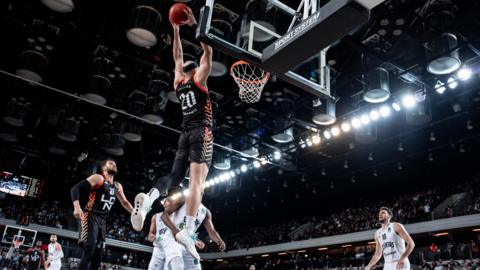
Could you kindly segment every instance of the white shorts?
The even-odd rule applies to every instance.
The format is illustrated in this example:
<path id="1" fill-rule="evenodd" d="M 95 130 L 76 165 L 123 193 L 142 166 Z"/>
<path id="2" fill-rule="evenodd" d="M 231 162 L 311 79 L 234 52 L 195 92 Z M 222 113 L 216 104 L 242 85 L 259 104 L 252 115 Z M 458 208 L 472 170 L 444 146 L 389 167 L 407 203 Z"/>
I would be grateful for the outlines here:
<path id="1" fill-rule="evenodd" d="M 201 267 L 200 261 L 199 261 L 196 259 L 189 253 L 184 249 L 183 250 L 182 254 L 184 263 L 184 269 L 187 270 L 199 270 L 203 269 Z"/>
<path id="2" fill-rule="evenodd" d="M 48 270 L 60 270 L 62 265 L 60 259 L 58 259 L 56 260 L 51 262 L 47 269 Z"/>
<path id="3" fill-rule="evenodd" d="M 393 261 L 395 262 L 385 262 L 383 269 L 386 270 L 396 270 L 397 265 L 397 261 Z M 410 263 L 408 259 L 406 259 L 404 265 L 404 267 L 399 270 L 410 270 L 411 268 Z"/>
<path id="4" fill-rule="evenodd" d="M 162 249 L 155 247 L 154 247 L 152 255 L 148 268 L 148 270 L 163 270 L 165 266 L 165 254 Z"/>

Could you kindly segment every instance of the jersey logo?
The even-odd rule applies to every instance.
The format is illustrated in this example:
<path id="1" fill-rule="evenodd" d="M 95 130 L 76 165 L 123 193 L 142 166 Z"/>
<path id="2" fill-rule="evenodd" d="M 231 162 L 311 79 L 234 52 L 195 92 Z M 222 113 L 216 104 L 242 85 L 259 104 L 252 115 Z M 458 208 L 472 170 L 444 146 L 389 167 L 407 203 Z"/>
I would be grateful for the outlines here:
<path id="1" fill-rule="evenodd" d="M 197 103 L 196 100 L 195 95 L 193 91 L 190 91 L 186 93 L 181 93 L 179 96 L 179 98 L 181 102 L 182 110 L 186 110 L 193 107 Z"/>
<path id="2" fill-rule="evenodd" d="M 111 210 L 112 207 L 115 201 L 115 196 L 114 198 L 115 190 L 114 188 L 110 188 L 109 193 L 110 197 L 107 199 L 105 199 L 105 194 L 102 194 L 101 201 L 102 202 L 104 203 L 102 209 L 103 210 Z"/>

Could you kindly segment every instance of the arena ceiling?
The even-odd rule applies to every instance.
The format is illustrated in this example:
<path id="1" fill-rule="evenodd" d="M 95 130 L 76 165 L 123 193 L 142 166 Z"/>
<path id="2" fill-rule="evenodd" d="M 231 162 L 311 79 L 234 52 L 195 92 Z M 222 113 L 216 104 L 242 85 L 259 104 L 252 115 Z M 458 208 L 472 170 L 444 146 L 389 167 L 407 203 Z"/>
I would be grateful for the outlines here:
<path id="1" fill-rule="evenodd" d="M 439 1 L 388 0 L 373 10 L 369 24 L 333 45 L 326 56 L 331 72 L 331 86 L 336 99 L 337 125 L 378 107 L 362 100 L 362 91 L 367 87 L 364 75 L 380 67 L 389 71 L 391 95 L 400 99 L 405 90 L 427 95 L 426 118 L 414 119 L 403 109 L 375 122 L 374 136 L 347 132 L 317 145 L 302 147 L 317 131 L 322 135 L 326 127 L 312 123 L 312 95 L 278 79 L 267 83 L 260 102 L 249 105 L 242 103 L 238 97 L 238 88 L 229 75 L 211 77 L 208 83 L 217 104 L 216 143 L 241 151 L 256 148 L 260 157 L 280 151 L 281 157 L 260 168 L 251 168 L 252 159 L 215 147 L 214 156 L 230 159 L 230 169 L 240 169 L 242 164 L 251 164 L 248 171 L 208 189 L 204 201 L 222 217 L 256 213 L 269 218 L 283 209 L 297 209 L 296 213 L 312 213 L 312 209 L 304 205 L 315 205 L 315 211 L 329 211 L 331 205 L 366 200 L 374 193 L 390 194 L 439 182 L 459 181 L 474 174 L 479 144 L 479 55 L 480 2 L 474 1 Z M 171 28 L 166 19 L 172 1 L 156 1 L 153 5 L 145 1 L 74 1 L 76 7 L 69 13 L 54 12 L 40 1 L 2 1 L 0 13 L 0 28 L 3 32 L 0 69 L 13 74 L 25 65 L 25 58 L 38 56 L 24 53 L 38 45 L 48 59 L 48 65 L 42 72 L 42 82 L 52 89 L 26 83 L 4 73 L 0 74 L 3 116 L 15 113 L 24 117 L 24 124 L 15 126 L 5 120 L 1 124 L 1 162 L 3 170 L 18 170 L 47 181 L 47 186 L 68 189 L 71 184 L 89 173 L 96 160 L 113 155 L 120 165 L 120 178 L 129 189 L 130 199 L 138 191 L 150 188 L 154 177 L 168 172 L 173 160 L 182 116 L 178 104 L 169 100 L 154 108 L 163 121 L 162 125 L 152 125 L 125 116 L 123 112 L 140 116 L 138 106 L 146 96 L 148 101 L 161 91 L 170 91 L 172 78 Z M 446 83 L 451 74 L 435 75 L 427 71 L 429 45 L 445 33 L 453 33 L 457 39 L 456 49 L 463 64 L 473 68 L 473 77 L 442 94 L 437 93 L 435 86 L 438 81 Z M 139 5 L 152 6 L 162 15 L 156 31 L 157 43 L 147 48 L 136 46 L 127 39 L 126 31 L 131 27 L 135 8 Z M 105 72 L 98 59 L 107 58 L 113 62 L 106 74 L 111 84 L 105 92 L 106 103 L 104 107 L 78 100 L 75 96 L 91 93 L 94 75 Z M 247 1 L 215 1 L 241 17 L 246 12 Z M 117 147 L 120 139 L 108 140 L 119 129 L 131 129 L 133 134 L 123 147 Z M 288 128 L 293 128 L 293 140 L 285 144 L 271 138 Z M 270 18 L 279 29 L 287 27 L 289 23 L 273 8 Z M 261 20 L 266 8 L 262 1 L 253 1 L 257 11 L 250 15 Z M 191 29 L 183 28 L 182 37 L 186 43 L 198 44 Z M 218 60 L 229 66 L 238 59 L 219 56 Z M 189 5 L 198 13 L 204 1 L 192 1 Z M 152 91 L 151 78 L 161 79 L 157 90 Z M 307 75 L 315 68 L 308 65 L 298 68 Z M 232 23 L 234 33 L 239 32 L 240 18 Z M 212 168 L 209 179 L 225 172 Z M 200 53 L 193 45 L 188 52 L 197 58 Z M 300 1 L 282 1 L 295 9 Z M 71 134 L 72 127 L 78 130 L 73 138 Z M 141 128 L 141 139 L 134 134 Z M 160 70 L 152 77 L 154 67 Z"/>

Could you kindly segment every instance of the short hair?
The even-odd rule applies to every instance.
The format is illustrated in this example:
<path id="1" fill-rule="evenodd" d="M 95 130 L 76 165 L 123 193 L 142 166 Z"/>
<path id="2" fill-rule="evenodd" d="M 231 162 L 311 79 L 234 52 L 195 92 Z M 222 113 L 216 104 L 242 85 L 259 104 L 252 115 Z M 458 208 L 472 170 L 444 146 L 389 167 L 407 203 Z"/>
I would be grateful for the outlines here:
<path id="1" fill-rule="evenodd" d="M 381 210 L 385 210 L 392 218 L 393 216 L 393 214 L 390 208 L 384 206 L 380 208 L 380 212 Z"/>
<path id="2" fill-rule="evenodd" d="M 107 164 L 108 161 L 114 161 L 115 163 L 115 160 L 111 158 L 108 158 L 104 160 L 100 163 L 99 167 L 99 171 L 101 172 L 103 171 L 103 167 Z"/>

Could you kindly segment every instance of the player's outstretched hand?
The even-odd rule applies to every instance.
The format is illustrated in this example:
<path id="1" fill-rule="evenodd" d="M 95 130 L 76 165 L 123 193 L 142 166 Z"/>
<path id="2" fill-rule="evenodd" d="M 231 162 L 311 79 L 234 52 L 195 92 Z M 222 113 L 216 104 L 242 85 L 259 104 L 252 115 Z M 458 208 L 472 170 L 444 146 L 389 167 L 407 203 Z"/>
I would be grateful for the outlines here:
<path id="1" fill-rule="evenodd" d="M 184 21 L 180 24 L 184 25 L 182 24 L 188 24 L 186 25 L 192 26 L 196 24 L 197 24 L 196 20 L 191 9 L 189 8 L 183 11 L 185 12 L 187 16 L 187 20 Z"/>

